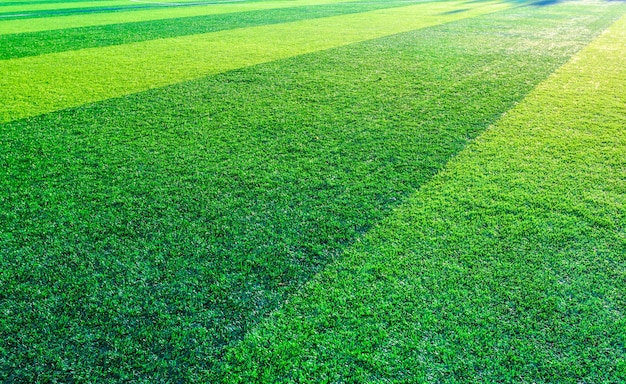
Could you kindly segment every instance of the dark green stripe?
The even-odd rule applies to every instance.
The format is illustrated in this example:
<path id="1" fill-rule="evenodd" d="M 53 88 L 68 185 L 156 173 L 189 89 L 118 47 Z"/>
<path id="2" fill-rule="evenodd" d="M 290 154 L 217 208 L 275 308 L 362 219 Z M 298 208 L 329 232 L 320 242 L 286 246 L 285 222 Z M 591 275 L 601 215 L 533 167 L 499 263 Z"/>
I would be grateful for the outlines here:
<path id="1" fill-rule="evenodd" d="M 282 23 L 317 18 L 350 14 L 381 9 L 406 6 L 406 2 L 376 2 L 361 4 L 350 2 L 324 5 L 275 9 L 236 13 L 158 20 L 143 22 L 119 24 L 19 34 L 0 35 L 0 59 L 9 59 L 65 51 L 130 43 L 155 39 L 197 34 L 239 28 Z"/>
<path id="2" fill-rule="evenodd" d="M 217 368 L 225 346 L 235 341 L 344 250 L 427 180 L 478 134 L 610 23 L 613 19 L 588 7 L 569 6 L 517 9 L 253 67 L 161 89 L 0 125 L 0 308 L 7 316 L 0 316 L 0 351 L 8 351 L 0 361 L 0 381 L 98 381 L 193 382 Z"/>

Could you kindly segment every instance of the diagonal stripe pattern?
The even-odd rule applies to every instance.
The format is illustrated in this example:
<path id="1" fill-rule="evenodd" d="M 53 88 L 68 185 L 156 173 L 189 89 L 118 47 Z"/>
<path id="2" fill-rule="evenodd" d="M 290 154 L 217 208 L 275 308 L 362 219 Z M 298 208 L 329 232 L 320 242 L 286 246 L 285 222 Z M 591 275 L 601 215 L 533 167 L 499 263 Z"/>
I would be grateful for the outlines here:
<path id="1" fill-rule="evenodd" d="M 67 52 L 17 59 L 0 61 L 0 104 L 4 105 L 0 113 L 0 121 L 7 121 L 106 99 L 261 63 L 417 29 L 492 12 L 510 7 L 508 3 L 474 3 L 471 9 L 461 13 L 448 13 L 462 6 L 458 1 L 445 3 L 425 4 L 283 24 L 257 27 L 108 47 Z"/>
<path id="2" fill-rule="evenodd" d="M 626 162 L 626 16 L 543 83 L 474 142 L 381 225 L 368 234 L 341 262 L 331 266 L 230 352 L 226 371 L 232 383 L 258 379 L 296 377 L 304 381 L 322 376 L 340 381 L 358 377 L 359 381 L 404 380 L 417 381 L 474 380 L 496 382 L 505 379 L 535 382 L 569 380 L 580 382 L 617 382 L 626 379 L 623 368 L 624 308 L 626 239 L 624 235 Z"/>

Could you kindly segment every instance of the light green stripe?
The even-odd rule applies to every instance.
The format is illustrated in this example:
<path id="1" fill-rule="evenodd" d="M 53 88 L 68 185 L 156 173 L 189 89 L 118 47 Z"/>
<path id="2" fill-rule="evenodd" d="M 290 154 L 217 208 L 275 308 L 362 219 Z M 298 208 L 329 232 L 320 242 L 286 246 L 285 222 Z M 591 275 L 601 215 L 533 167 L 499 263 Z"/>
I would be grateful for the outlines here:
<path id="1" fill-rule="evenodd" d="M 114 6 L 131 6 L 138 3 L 131 2 L 130 0 L 115 0 L 111 1 L 91 1 L 79 2 L 57 3 L 46 3 L 36 4 L 20 5 L 2 6 L 0 3 L 0 13 L 19 12 L 41 10 L 57 10 L 79 8 L 105 7 Z"/>
<path id="2" fill-rule="evenodd" d="M 0 21 L 0 34 L 26 33 L 53 30 L 125 23 L 208 15 L 292 7 L 312 5 L 330 4 L 343 2 L 346 0 L 295 0 L 291 1 L 275 1 L 243 3 L 234 3 L 214 5 L 187 7 L 167 7 L 129 12 L 120 12 L 63 16 L 36 19 L 35 21 L 27 19 Z"/>
<path id="3" fill-rule="evenodd" d="M 510 7 L 508 3 L 489 3 L 473 4 L 474 9 L 459 13 L 444 13 L 465 4 L 458 2 L 446 2 L 417 5 L 342 16 L 234 30 L 116 46 L 79 50 L 11 60 L 0 61 L 0 103 L 3 107 L 0 117 L 0 121 L 7 121 L 128 94 L 238 68 L 412 30 L 496 11 Z"/>
<path id="4" fill-rule="evenodd" d="M 603 382 L 597 373 L 611 375 L 606 361 L 597 363 L 596 357 L 623 355 L 623 316 L 618 308 L 623 304 L 624 218 L 626 205 L 626 16 L 566 64 L 464 151 L 381 226 L 372 231 L 339 262 L 326 270 L 271 318 L 249 334 L 227 357 L 231 364 L 228 372 L 233 382 L 245 382 L 255 377 L 298 377 L 302 382 L 321 372 L 338 379 L 362 359 L 375 373 L 419 373 L 436 381 L 447 372 L 432 372 L 444 362 L 449 369 L 447 379 L 455 379 L 450 373 L 487 382 L 507 381 L 501 372 L 513 372 L 531 382 L 554 381 Z M 516 350 L 517 361 L 498 351 Z M 571 364 L 584 352 L 585 364 Z M 557 353 L 544 349 L 548 343 Z M 345 372 L 328 371 L 345 367 Z"/>

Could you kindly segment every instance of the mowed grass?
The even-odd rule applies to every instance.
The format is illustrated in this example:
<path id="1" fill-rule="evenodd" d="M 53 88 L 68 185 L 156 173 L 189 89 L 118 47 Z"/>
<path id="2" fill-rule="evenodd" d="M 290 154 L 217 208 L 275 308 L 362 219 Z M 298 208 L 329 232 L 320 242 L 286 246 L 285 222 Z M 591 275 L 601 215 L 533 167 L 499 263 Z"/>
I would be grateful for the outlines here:
<path id="1" fill-rule="evenodd" d="M 328 335 L 336 341 L 337 360 L 318 358 L 286 340 L 300 325 L 291 318 L 310 294 L 312 308 L 319 302 L 327 276 L 359 255 L 357 242 L 385 248 L 387 239 L 365 234 L 423 185 L 469 142 L 625 12 L 622 4 L 572 3 L 545 7 L 522 7 L 390 36 L 231 71 L 177 85 L 0 124 L 0 350 L 0 381 L 135 381 L 139 382 L 224 381 L 261 377 L 271 381 L 343 377 L 349 379 L 412 378 L 402 369 L 416 360 L 402 348 L 375 357 L 387 371 L 368 368 L 372 360 L 346 358 L 341 348 L 367 353 L 370 338 L 343 339 L 329 320 Z M 343 317 L 353 333 L 369 336 L 379 318 L 373 305 L 371 315 Z M 431 306 L 413 315 L 431 318 L 434 324 L 447 320 L 441 306 Z M 457 372 L 458 362 L 448 359 L 429 366 L 435 372 Z M 276 349 L 286 354 L 270 357 L 262 352 L 270 335 L 276 335 Z M 385 292 L 374 292 L 381 301 L 397 304 L 393 280 Z M 417 324 L 408 321 L 379 328 L 381 336 Z M 305 319 L 330 317 L 324 306 L 305 313 Z M 458 287 L 442 284 L 441 301 L 447 303 Z M 325 268 L 329 269 L 299 296 L 288 299 Z M 277 315 L 256 329 L 258 323 L 282 306 Z M 507 379 L 508 373 L 494 369 L 492 377 Z M 363 290 L 380 286 L 364 278 Z M 413 340 L 411 333 L 388 342 Z M 329 286 L 329 301 L 337 297 L 335 287 Z M 530 237 L 528 247 L 543 245 Z M 440 230 L 430 222 L 423 230 Z M 409 300 L 404 307 L 421 309 Z M 345 278 L 346 287 L 359 282 Z M 446 282 L 443 271 L 436 280 Z"/>
<path id="2" fill-rule="evenodd" d="M 381 224 L 348 250 L 340 262 L 333 264 L 228 353 L 225 376 L 229 382 L 277 381 L 294 382 L 324 381 L 333 382 L 441 382 L 626 383 L 626 150 L 626 17 L 622 20 L 539 87 L 450 163 Z"/>
<path id="3" fill-rule="evenodd" d="M 256 26 L 289 22 L 355 13 L 387 8 L 406 6 L 406 2 L 391 2 L 345 3 L 299 6 L 292 6 L 285 8 L 190 17 L 108 25 L 28 33 L 0 35 L 0 59 L 8 59 L 88 48 L 100 47 L 152 40 L 158 38 L 166 38 Z"/>
<path id="4" fill-rule="evenodd" d="M 67 15 L 52 17 L 41 18 L 34 22 L 27 18 L 0 21 L 0 34 L 17 34 L 85 27 L 89 27 L 125 23 L 129 23 L 176 18 L 252 11 L 301 6 L 339 3 L 343 0 L 296 0 L 284 1 L 278 0 L 276 1 L 258 1 L 208 4 L 204 6 L 172 6 L 149 9 L 138 9 L 132 12 L 122 12 L 91 14 Z"/>
<path id="5" fill-rule="evenodd" d="M 53 3 L 43 2 L 45 3 L 27 4 L 22 3 L 14 5 L 8 5 L 4 3 L 0 4 L 0 16 L 4 16 L 8 14 L 17 13 L 27 13 L 31 11 L 36 11 L 72 9 L 83 9 L 118 6 L 131 6 L 134 4 L 127 0 L 113 0 L 111 1 L 91 1 L 73 2 Z"/>
<path id="6" fill-rule="evenodd" d="M 23 5 L 8 7 L 0 7 L 0 20 L 29 20 L 36 23 L 36 19 L 55 17 L 63 17 L 79 15 L 87 15 L 125 13 L 146 10 L 157 10 L 165 8 L 185 8 L 194 7 L 205 8 L 214 6 L 227 5 L 240 3 L 250 3 L 263 2 L 263 0 L 237 0 L 186 2 L 158 2 L 135 0 L 118 0 L 120 1 L 102 2 L 64 3 L 51 4 Z M 291 6 L 287 1 L 283 6 Z"/>
<path id="7" fill-rule="evenodd" d="M 418 29 L 492 12 L 510 7 L 507 3 L 489 2 L 467 5 L 465 12 L 449 12 L 460 9 L 460 2 L 420 4 L 324 18 L 230 30 L 98 48 L 64 52 L 0 61 L 0 104 L 4 105 L 0 113 L 0 121 L 8 121 L 132 93 L 248 66 Z"/>

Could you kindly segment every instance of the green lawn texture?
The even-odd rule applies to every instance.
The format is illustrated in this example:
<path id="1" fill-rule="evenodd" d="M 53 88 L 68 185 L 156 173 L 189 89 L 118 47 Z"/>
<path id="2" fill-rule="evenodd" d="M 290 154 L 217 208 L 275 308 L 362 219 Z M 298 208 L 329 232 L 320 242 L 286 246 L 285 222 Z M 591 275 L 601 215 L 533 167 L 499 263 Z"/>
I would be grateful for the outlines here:
<path id="1" fill-rule="evenodd" d="M 391 2 L 349 3 L 328 4 L 223 14 L 191 17 L 166 19 L 151 21 L 69 29 L 17 34 L 0 35 L 0 59 L 8 59 L 88 48 L 124 44 L 155 39 L 197 34 L 255 26 L 281 23 L 361 12 L 392 7 L 406 6 L 406 3 Z"/>
<path id="2" fill-rule="evenodd" d="M 433 176 L 470 141 L 626 11 L 620 3 L 568 3 L 544 7 L 521 7 L 240 69 L 168 87 L 0 124 L 0 343 L 0 382 L 240 381 L 257 378 L 269 381 L 418 379 L 467 382 L 482 377 L 496 381 L 621 381 L 624 368 L 623 329 L 624 182 L 623 127 L 624 115 L 623 20 L 536 91 L 432 180 Z M 568 116 L 567 130 L 560 130 L 556 115 Z M 543 100 L 546 113 L 535 113 Z M 572 83 L 569 94 L 559 88 Z"/>
<path id="3" fill-rule="evenodd" d="M 346 2 L 342 0 L 297 0 L 279 1 L 239 2 L 224 4 L 212 4 L 202 7 L 165 7 L 147 10 L 138 10 L 131 12 L 123 12 L 57 16 L 37 19 L 36 22 L 27 18 L 14 20 L 0 20 L 0 34 L 19 34 L 53 30 L 135 22 L 216 14 L 220 14 L 289 7 L 326 4 Z"/>
<path id="4" fill-rule="evenodd" d="M 239 2 L 240 0 L 209 2 L 168 3 L 134 0 L 118 0 L 120 1 L 102 2 L 89 2 L 73 4 L 48 4 L 0 7 L 0 18 L 4 20 L 16 20 L 29 19 L 32 23 L 36 23 L 37 19 L 62 16 L 68 16 L 84 14 L 100 14 L 104 13 L 109 14 L 120 12 L 132 12 L 150 9 L 162 9 L 166 7 L 203 7 L 218 5 L 230 4 Z M 245 0 L 250 3 L 259 2 L 264 0 Z"/>
<path id="5" fill-rule="evenodd" d="M 510 4 L 489 2 L 464 5 L 467 11 L 459 13 L 448 13 L 459 8 L 459 2 L 414 5 L 333 17 L 254 27 L 105 47 L 49 54 L 45 55 L 0 61 L 0 104 L 4 105 L 0 113 L 0 121 L 7 121 L 119 96 L 252 65 L 408 31 L 479 15 L 510 7 Z"/>
<path id="6" fill-rule="evenodd" d="M 0 6 L 4 7 L 5 6 L 27 5 L 40 4 L 53 4 L 78 3 L 82 3 L 86 0 L 15 0 L 13 1 L 7 1 L 3 2 Z M 102 1 L 107 1 L 105 0 L 99 0 Z"/>
<path id="7" fill-rule="evenodd" d="M 622 4 L 576 3 L 542 7 L 522 7 L 232 71 L 172 86 L 0 125 L 0 354 L 0 381 L 18 382 L 81 381 L 206 381 L 235 380 L 240 376 L 220 376 L 242 360 L 238 375 L 335 375 L 347 374 L 325 354 L 312 355 L 284 338 L 299 341 L 296 310 L 311 315 L 301 306 L 310 295 L 312 311 L 319 311 L 338 352 L 336 363 L 355 370 L 355 377 L 369 378 L 402 376 L 402 364 L 418 363 L 403 347 L 416 334 L 398 334 L 399 351 L 391 349 L 387 358 L 403 358 L 381 371 L 368 366 L 373 360 L 352 358 L 340 348 L 365 352 L 380 313 L 353 319 L 345 315 L 346 325 L 354 333 L 363 325 L 364 345 L 335 333 L 330 307 L 313 308 L 328 287 L 331 302 L 340 292 L 326 280 L 333 272 L 367 257 L 358 245 L 345 256 L 343 252 L 357 241 L 387 249 L 389 239 L 376 234 L 399 220 L 395 216 L 362 241 L 360 237 L 430 178 L 471 140 L 624 12 Z M 413 313 L 430 321 L 433 344 L 423 351 L 439 351 L 437 341 L 447 341 L 431 325 L 446 320 L 439 305 Z M 406 271 L 417 271 L 432 264 L 431 275 L 444 284 L 446 276 L 427 253 L 390 261 L 412 260 Z M 542 261 L 562 254 L 536 236 L 519 242 Z M 252 329 L 312 277 L 336 261 L 318 279 L 262 326 Z M 527 262 L 509 256 L 510 270 L 498 271 L 521 282 L 549 276 L 544 269 L 515 277 L 517 263 Z M 366 274 L 338 282 L 361 293 L 378 286 Z M 533 303 L 512 295 L 511 304 L 528 307 L 528 317 L 510 324 L 520 330 L 535 320 Z M 484 251 L 477 245 L 464 242 L 476 227 L 463 228 L 461 221 L 453 235 L 472 252 Z M 458 369 L 458 361 L 449 357 L 429 367 L 437 374 Z M 279 354 L 266 360 L 263 339 L 273 334 Z M 460 288 L 443 284 L 440 301 L 449 304 Z M 389 297 L 376 297 L 397 305 L 397 285 L 390 279 Z M 502 306 L 502 295 L 485 289 L 483 299 Z M 300 353 L 318 360 L 310 365 L 290 356 Z M 492 377 L 506 377 L 496 360 Z M 396 248 L 408 243 L 415 228 L 407 226 L 406 238 Z M 430 238 L 444 255 L 447 243 Z M 591 235 L 580 243 L 604 245 Z M 538 225 L 544 223 L 542 212 L 533 206 Z M 468 334 L 485 330 L 460 324 Z M 390 321 L 388 333 L 405 327 Z M 529 225 L 507 228 L 524 234 Z M 562 223 L 547 215 L 546 226 Z M 619 273 L 619 260 L 614 256 L 613 274 Z M 484 217 L 499 208 L 485 205 Z M 384 350 L 373 358 L 386 363 Z M 420 307 L 408 300 L 405 310 Z M 429 223 L 424 231 L 442 229 Z M 520 295 L 529 293 L 527 286 L 521 285 Z M 385 308 L 391 318 L 400 312 Z M 253 329 L 240 346 L 235 343 Z"/>
<path id="8" fill-rule="evenodd" d="M 269 319 L 247 334 L 243 342 L 228 353 L 227 382 L 266 379 L 288 382 L 328 381 L 381 382 L 443 382 L 626 383 L 626 263 L 626 64 L 626 18 L 624 18 L 546 81 L 454 159 L 395 212 L 351 247 L 340 261 L 328 267 Z"/>
<path id="9" fill-rule="evenodd" d="M 59 10 L 71 8 L 75 9 L 96 8 L 101 7 L 122 6 L 120 5 L 129 6 L 140 4 L 131 2 L 128 0 L 113 0 L 111 1 L 85 1 L 77 3 L 71 2 L 65 3 L 49 3 L 27 4 L 12 5 L 0 4 L 0 16 L 12 13 L 27 13 L 31 11 L 50 10 Z"/>

